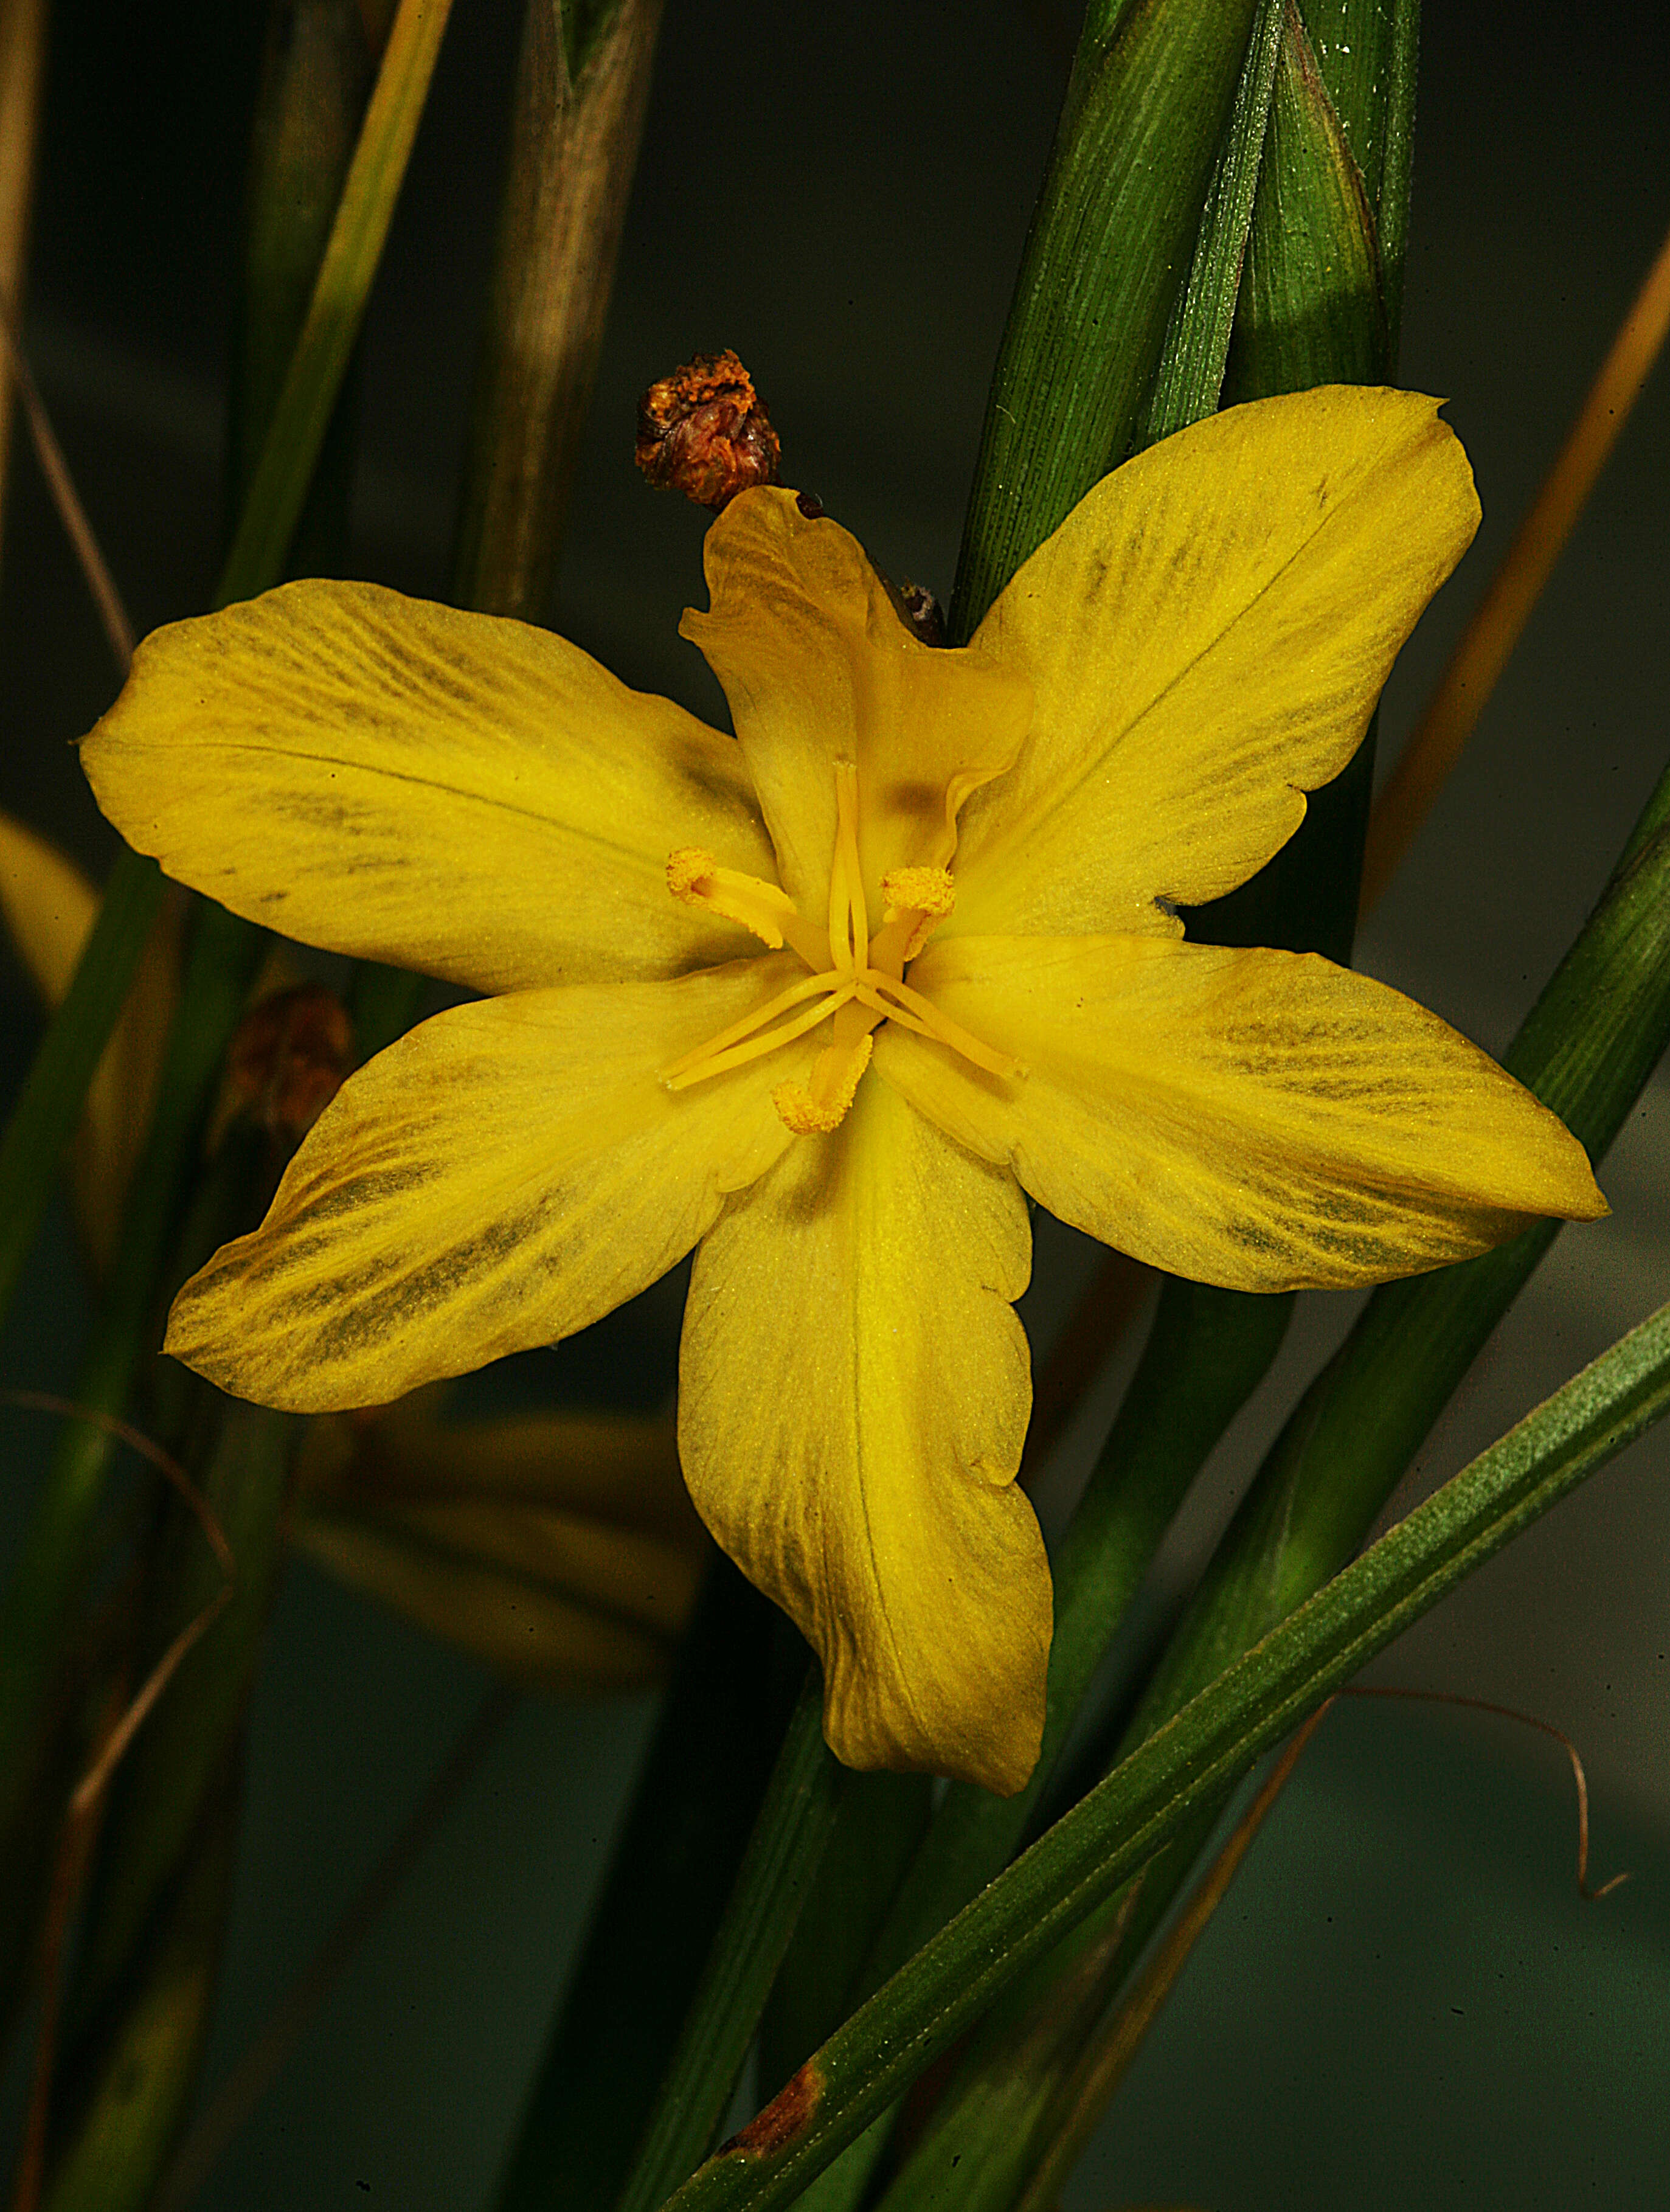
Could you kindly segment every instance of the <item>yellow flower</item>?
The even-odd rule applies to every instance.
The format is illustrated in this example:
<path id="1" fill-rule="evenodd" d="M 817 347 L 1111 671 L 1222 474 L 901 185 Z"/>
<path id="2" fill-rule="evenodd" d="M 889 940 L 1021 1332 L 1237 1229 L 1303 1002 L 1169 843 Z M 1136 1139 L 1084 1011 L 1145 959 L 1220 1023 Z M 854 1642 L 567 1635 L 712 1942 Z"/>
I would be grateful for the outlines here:
<path id="1" fill-rule="evenodd" d="M 736 740 L 617 682 L 559 638 L 358 586 L 305 582 L 155 635 L 83 756 L 100 805 L 133 843 L 234 909 L 312 943 L 416 966 L 497 995 L 439 1015 L 352 1078 L 302 1147 L 262 1229 L 219 1254 L 175 1304 L 168 1348 L 234 1393 L 305 1410 L 367 1404 L 584 1327 L 698 1248 L 683 1344 L 679 1445 L 695 1505 L 725 1549 L 799 1621 L 823 1658 L 829 1741 L 853 1765 L 927 1767 L 1014 1791 L 1036 1759 L 1051 1618 L 1049 1574 L 1032 1510 L 1013 1484 L 1030 1401 L 1027 1346 L 1011 1307 L 1029 1273 L 1027 1194 L 1093 1235 L 1169 1271 L 1248 1290 L 1365 1283 L 1473 1255 L 1539 1215 L 1604 1212 L 1583 1153 L 1558 1122 L 1473 1046 L 1398 994 L 1314 957 L 1187 945 L 1175 908 L 1224 894 L 1267 861 L 1356 749 L 1394 653 L 1477 525 L 1466 459 L 1428 398 L 1339 387 L 1226 411 L 1104 479 L 1017 575 L 965 650 L 929 650 L 907 628 L 855 541 L 776 489 L 738 497 L 707 538 L 711 612 L 685 618 L 730 699 Z"/>

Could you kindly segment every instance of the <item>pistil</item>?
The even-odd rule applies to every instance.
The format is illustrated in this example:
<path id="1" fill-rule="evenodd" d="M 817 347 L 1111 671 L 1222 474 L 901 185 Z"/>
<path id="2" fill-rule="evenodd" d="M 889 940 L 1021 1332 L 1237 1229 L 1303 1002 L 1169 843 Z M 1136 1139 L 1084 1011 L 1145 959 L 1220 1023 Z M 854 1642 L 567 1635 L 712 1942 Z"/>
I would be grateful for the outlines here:
<path id="1" fill-rule="evenodd" d="M 830 1041 L 816 1058 L 809 1082 L 785 1081 L 772 1096 L 785 1125 L 797 1134 L 828 1133 L 843 1120 L 872 1054 L 875 1028 L 887 1019 L 943 1044 L 990 1075 L 1013 1079 L 1024 1072 L 1015 1060 L 981 1042 L 902 980 L 902 969 L 953 905 L 954 888 L 949 867 L 936 864 L 890 870 L 883 879 L 884 916 L 881 932 L 871 940 L 859 845 L 859 793 L 855 764 L 835 762 L 836 832 L 831 861 L 826 933 L 807 923 L 780 887 L 725 867 L 700 848 L 681 848 L 669 857 L 666 878 L 672 895 L 741 924 L 774 950 L 789 944 L 812 972 L 663 1071 L 663 1081 L 675 1091 L 750 1062 L 832 1021 Z"/>

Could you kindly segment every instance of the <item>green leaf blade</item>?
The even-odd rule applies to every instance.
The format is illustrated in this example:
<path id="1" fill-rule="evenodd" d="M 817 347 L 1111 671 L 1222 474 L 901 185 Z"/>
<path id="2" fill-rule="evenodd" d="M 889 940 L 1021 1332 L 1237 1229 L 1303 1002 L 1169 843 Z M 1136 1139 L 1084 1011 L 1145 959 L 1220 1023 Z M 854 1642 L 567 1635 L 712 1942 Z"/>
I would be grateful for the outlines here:
<path id="1" fill-rule="evenodd" d="M 965 640 L 1008 579 L 1130 445 L 1163 343 L 1174 299 L 1187 271 L 1204 201 L 1242 71 L 1254 1 L 1151 0 L 1151 4 L 1093 15 L 1083 39 L 994 374 L 949 624 L 953 642 Z"/>

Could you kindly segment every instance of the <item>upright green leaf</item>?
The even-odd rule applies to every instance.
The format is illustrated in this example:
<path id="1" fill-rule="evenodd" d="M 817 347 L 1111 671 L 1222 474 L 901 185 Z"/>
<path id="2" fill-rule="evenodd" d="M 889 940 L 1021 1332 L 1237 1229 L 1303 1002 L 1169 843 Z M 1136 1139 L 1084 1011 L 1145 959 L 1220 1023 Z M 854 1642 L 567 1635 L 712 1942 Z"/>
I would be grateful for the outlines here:
<path id="1" fill-rule="evenodd" d="M 822 1670 L 811 1662 L 733 1887 L 619 2203 L 619 2212 L 653 2212 L 709 2148 L 731 2097 L 772 1984 L 809 1892 L 833 1826 L 845 1774 L 823 1742 Z"/>
<path id="2" fill-rule="evenodd" d="M 1184 1613 L 1123 1742 L 1127 1754 L 1351 1560 L 1473 1359 L 1559 1231 L 1549 1222 L 1475 1260 L 1376 1290 L 1339 1352 L 1311 1385 L 1272 1447 Z M 1604 1154 L 1670 1041 L 1670 772 L 1667 772 L 1638 821 L 1606 891 L 1505 1056 L 1507 1066 L 1572 1127 L 1597 1160 Z M 1145 1877 L 1120 1935 L 1118 1966 L 1129 1966 L 1184 1880 L 1213 1822 L 1210 1801 L 1178 1827 Z M 1020 2008 L 1073 1967 L 1080 1944 L 1097 1942 L 1126 1901 L 1117 1898 L 1015 1996 Z"/>
<path id="3" fill-rule="evenodd" d="M 257 95 L 249 163 L 242 311 L 234 349 L 228 413 L 228 514 L 230 523 L 241 513 L 308 311 L 372 87 L 374 63 L 359 0 L 277 0 L 270 9 L 261 84 Z M 356 376 L 346 370 L 293 550 L 296 574 L 338 574 L 350 492 Z"/>
<path id="4" fill-rule="evenodd" d="M 119 1416 L 127 1401 L 137 1362 L 155 1340 L 160 1278 L 222 1056 L 241 1013 L 262 940 L 221 908 L 204 906 L 197 915 L 151 1130 L 137 1165 L 111 1268 L 77 1378 L 75 1403 L 92 1417 L 65 1421 L 25 1533 L 24 1543 L 0 1619 L 0 1834 L 3 1834 L 32 1789 L 39 1749 L 39 1724 L 63 1650 L 74 1626 L 87 1546 L 118 1444 L 104 1417 Z"/>
<path id="5" fill-rule="evenodd" d="M 1312 1384 L 1273 1445 L 1208 1569 L 1146 1697 L 1138 1726 L 1151 1727 L 1351 1557 L 1490 1334 L 1552 1243 L 1561 1224 L 1549 1222 L 1471 1261 L 1376 1290 L 1339 1350 Z M 1670 1041 L 1670 771 L 1657 786 L 1599 903 L 1504 1056 L 1504 1064 L 1566 1122 L 1598 1162 L 1605 1154 Z"/>
<path id="6" fill-rule="evenodd" d="M 1227 404 L 1334 382 L 1383 382 L 1390 370 L 1390 342 L 1384 304 L 1375 207 L 1326 86 L 1296 0 L 1286 0 L 1268 134 L 1254 213 L 1225 390 Z"/>
<path id="7" fill-rule="evenodd" d="M 197 1825 L 179 1877 L 163 1900 L 118 2015 L 96 2045 L 82 2051 L 65 2082 L 67 2111 L 59 2114 L 64 2139 L 42 2198 L 44 2212 L 143 2212 L 186 2112 L 209 2025 L 225 1915 L 234 1870 L 241 1802 L 240 1760 L 236 1755 L 221 1759 L 216 1786 Z"/>
<path id="8" fill-rule="evenodd" d="M 1138 442 L 1146 447 L 1216 411 L 1223 387 L 1267 131 L 1286 15 L 1285 0 L 1259 0 L 1227 137 L 1210 185 L 1187 279 L 1175 302 L 1153 390 L 1149 398 Z"/>
<path id="9" fill-rule="evenodd" d="M 216 907 L 199 911 L 155 1119 L 76 1389 L 76 1403 L 96 1419 L 67 1425 L 26 1532 L 22 1553 L 0 1616 L 0 1852 L 38 1772 L 46 1699 L 76 1615 L 75 1601 L 112 1449 L 111 1432 L 95 1419 L 123 1410 L 138 1362 L 153 1342 L 161 1271 L 216 1079 L 260 952 L 260 935 Z M 447 0 L 401 0 L 312 301 L 216 595 L 221 605 L 277 581 L 361 319 L 446 20 Z M 52 1177 L 161 896 L 162 878 L 152 861 L 123 854 L 71 987 L 41 1048 L 0 1154 L 0 1309 L 9 1297 L 41 1220 Z"/>
<path id="10" fill-rule="evenodd" d="M 266 590 L 282 574 L 346 369 L 357 339 L 449 15 L 451 0 L 401 0 L 343 186 L 301 330 L 276 400 L 217 591 L 216 605 L 226 605 Z"/>
<path id="11" fill-rule="evenodd" d="M 1030 1825 L 1085 1696 L 1167 1527 L 1203 1463 L 1272 1363 L 1291 1318 L 1292 1297 L 1254 1298 L 1168 1278 L 1145 1350 L 1076 1513 L 1052 1560 L 1055 1613 L 1049 1662 L 1046 1729 L 1038 1765 L 1028 1788 L 1006 1801 L 969 1784 L 951 1784 L 867 1962 L 859 1993 L 867 1996 L 973 1897 L 1010 1859 Z"/>
<path id="12" fill-rule="evenodd" d="M 949 623 L 953 643 L 963 641 L 1015 570 L 1130 445 L 1159 358 L 1174 301 L 1188 270 L 1204 204 L 1243 65 L 1255 0 L 1106 0 L 1089 11 L 993 377 Z"/>
<path id="13" fill-rule="evenodd" d="M 1383 0 L 1324 0 L 1329 33 L 1325 68 L 1308 29 L 1309 10 L 1285 0 L 1269 124 L 1223 393 L 1227 404 L 1333 382 L 1382 383 L 1393 376 L 1394 319 L 1388 299 L 1380 242 L 1382 224 L 1390 220 L 1400 238 L 1406 218 L 1407 161 L 1391 159 L 1393 148 L 1406 144 L 1413 91 L 1412 45 L 1405 72 L 1394 76 L 1389 57 L 1412 39 L 1413 9 L 1389 9 Z M 1302 829 L 1256 878 L 1190 919 L 1190 933 L 1208 941 L 1319 951 L 1344 963 L 1351 958 L 1374 764 L 1373 731 L 1345 774 L 1311 798 Z M 1336 81 L 1353 119 L 1349 130 L 1333 98 Z"/>
<path id="14" fill-rule="evenodd" d="M 216 1776 L 235 1748 L 282 1552 L 279 1525 L 295 1424 L 284 1415 L 222 1400 L 213 1407 L 216 1442 L 202 1487 L 204 1501 L 225 1537 L 234 1561 L 229 1602 L 175 1673 L 117 1773 L 77 1963 L 75 2003 L 84 2018 L 96 2017 L 139 1948 L 158 1899 L 183 1865 Z M 192 1516 L 181 1507 L 173 1514 L 169 1538 L 157 1571 L 146 1661 L 150 1664 L 218 1595 L 226 1576 Z"/>

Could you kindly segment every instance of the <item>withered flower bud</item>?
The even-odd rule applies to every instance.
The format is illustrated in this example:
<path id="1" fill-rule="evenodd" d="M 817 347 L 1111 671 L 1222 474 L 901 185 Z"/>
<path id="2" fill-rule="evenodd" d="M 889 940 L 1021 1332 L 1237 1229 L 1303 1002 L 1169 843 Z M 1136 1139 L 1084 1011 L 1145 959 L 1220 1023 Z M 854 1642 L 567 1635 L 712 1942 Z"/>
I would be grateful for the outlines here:
<path id="1" fill-rule="evenodd" d="M 907 621 L 915 635 L 929 646 L 938 647 L 945 644 L 944 613 L 936 595 L 927 587 L 906 580 L 898 588 L 900 599 Z"/>
<path id="2" fill-rule="evenodd" d="M 701 356 L 649 386 L 640 403 L 635 460 L 651 484 L 677 489 L 694 502 L 717 512 L 744 490 L 777 481 L 780 452 L 779 441 L 745 367 L 728 348 L 716 356 Z"/>
<path id="3" fill-rule="evenodd" d="M 350 1019 L 337 996 L 320 985 L 303 985 L 274 993 L 250 1008 L 235 1034 L 227 1058 L 222 1116 L 246 1116 L 288 1148 L 298 1144 L 334 1097 L 354 1061 L 354 1036 Z"/>

